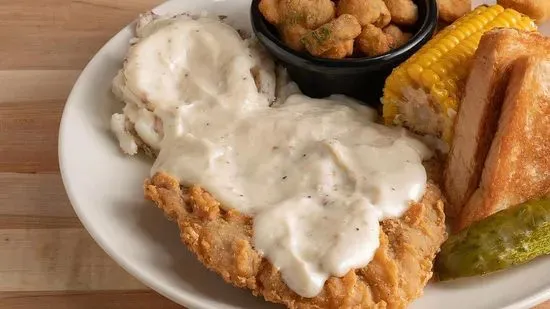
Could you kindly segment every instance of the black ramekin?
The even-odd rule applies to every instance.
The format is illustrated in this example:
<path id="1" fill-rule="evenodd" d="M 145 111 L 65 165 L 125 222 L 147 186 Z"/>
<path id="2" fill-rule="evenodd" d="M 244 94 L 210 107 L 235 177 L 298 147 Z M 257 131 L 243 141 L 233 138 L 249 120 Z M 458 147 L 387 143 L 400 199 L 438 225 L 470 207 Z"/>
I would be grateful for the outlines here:
<path id="1" fill-rule="evenodd" d="M 262 44 L 280 63 L 286 67 L 290 76 L 299 86 L 302 92 L 308 96 L 317 98 L 326 97 L 332 94 L 344 94 L 358 99 L 370 104 L 377 105 L 381 96 L 384 82 L 393 69 L 410 57 L 417 51 L 432 37 L 437 25 L 438 13 L 436 0 L 416 0 L 419 12 L 419 21 L 412 29 L 415 34 L 406 45 L 379 56 L 359 58 L 348 58 L 339 60 L 327 59 L 312 56 L 306 53 L 297 52 L 289 48 L 281 41 L 275 28 L 265 20 L 258 7 L 260 0 L 252 0 L 251 9 L 251 20 L 254 33 Z"/>

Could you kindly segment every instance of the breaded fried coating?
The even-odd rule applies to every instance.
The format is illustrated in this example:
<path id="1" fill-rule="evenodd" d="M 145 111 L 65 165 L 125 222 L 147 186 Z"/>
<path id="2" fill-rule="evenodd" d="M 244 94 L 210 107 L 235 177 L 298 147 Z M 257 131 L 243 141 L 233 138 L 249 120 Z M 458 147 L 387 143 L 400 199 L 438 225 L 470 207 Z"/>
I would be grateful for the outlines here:
<path id="1" fill-rule="evenodd" d="M 259 4 L 259 10 L 268 22 L 276 26 L 281 35 L 281 39 L 290 47 L 295 50 L 299 51 L 303 50 L 303 46 L 300 41 L 301 37 L 310 30 L 313 30 L 335 18 L 335 4 L 330 0 L 262 0 Z"/>
<path id="2" fill-rule="evenodd" d="M 262 296 L 268 301 L 283 304 L 292 309 L 335 309 L 354 308 L 403 309 L 414 299 L 420 296 L 424 287 L 432 275 L 432 264 L 435 256 L 446 237 L 442 197 L 438 187 L 429 182 L 424 196 L 421 202 L 412 204 L 410 208 L 401 218 L 386 220 L 381 223 L 380 245 L 368 267 L 352 270 L 341 278 L 333 277 L 329 278 L 320 294 L 312 298 L 301 297 L 287 287 L 282 279 L 279 271 L 265 258 L 254 249 L 252 238 L 253 228 L 253 219 L 237 211 L 225 208 L 208 193 L 200 187 L 182 188 L 175 179 L 166 174 L 158 173 L 144 184 L 145 197 L 152 200 L 165 214 L 171 220 L 178 224 L 182 241 L 188 248 L 207 268 L 219 274 L 226 281 L 240 288 L 248 288 L 255 296 Z"/>
<path id="3" fill-rule="evenodd" d="M 411 0 L 384 0 L 385 3 L 391 15 L 391 21 L 396 24 L 408 26 L 416 24 L 418 20 L 418 8 L 416 4 Z"/>
<path id="4" fill-rule="evenodd" d="M 393 24 L 389 25 L 383 29 L 383 31 L 389 39 L 391 48 L 393 49 L 398 48 L 404 45 L 409 41 L 412 36 L 412 33 L 403 32 L 400 28 Z"/>
<path id="5" fill-rule="evenodd" d="M 324 58 L 335 59 L 342 59 L 349 56 L 352 56 L 354 49 L 354 40 L 348 40 L 340 43 L 325 52 L 320 56 Z"/>
<path id="6" fill-rule="evenodd" d="M 390 23 L 391 17 L 390 12 L 383 0 L 339 0 L 337 8 L 337 15 L 350 14 L 356 17 L 362 27 L 368 24 L 373 24 L 379 27 L 383 27 Z"/>
<path id="7" fill-rule="evenodd" d="M 266 20 L 270 23 L 274 25 L 276 25 L 280 23 L 282 18 L 280 17 L 279 10 L 279 0 L 263 0 L 259 3 L 258 7 L 260 11 Z"/>
<path id="8" fill-rule="evenodd" d="M 516 10 L 536 20 L 537 23 L 540 24 L 550 19 L 550 0 L 497 0 L 497 3 L 506 8 L 511 8 Z"/>
<path id="9" fill-rule="evenodd" d="M 437 0 L 438 4 L 439 14 L 440 19 L 447 23 L 451 23 L 471 11 L 471 0 Z"/>
<path id="10" fill-rule="evenodd" d="M 368 25 L 363 28 L 361 33 L 357 39 L 358 49 L 362 52 L 367 56 L 371 57 L 380 55 L 389 52 L 392 48 L 393 40 L 388 36 L 379 28 L 373 25 Z"/>
<path id="11" fill-rule="evenodd" d="M 353 15 L 343 14 L 330 22 L 308 33 L 302 38 L 302 42 L 309 53 L 315 56 L 323 56 L 333 58 L 343 58 L 353 53 L 353 41 L 361 32 L 361 26 L 357 20 Z"/>
<path id="12" fill-rule="evenodd" d="M 310 30 L 298 25 L 294 26 L 284 26 L 280 27 L 279 32 L 280 32 L 281 40 L 289 47 L 294 50 L 299 51 L 304 50 L 304 46 L 301 40 Z"/>

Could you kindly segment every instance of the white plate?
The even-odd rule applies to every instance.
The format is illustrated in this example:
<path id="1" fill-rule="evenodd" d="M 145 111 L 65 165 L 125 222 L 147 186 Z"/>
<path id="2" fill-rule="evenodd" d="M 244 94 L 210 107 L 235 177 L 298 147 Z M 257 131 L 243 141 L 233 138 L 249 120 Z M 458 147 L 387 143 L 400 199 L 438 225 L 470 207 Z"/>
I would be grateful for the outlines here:
<path id="1" fill-rule="evenodd" d="M 90 62 L 76 83 L 65 107 L 60 130 L 59 149 L 61 171 L 67 192 L 74 208 L 86 228 L 103 249 L 130 273 L 149 286 L 174 301 L 192 309 L 281 308 L 254 297 L 247 292 L 227 285 L 216 275 L 208 271 L 180 244 L 177 227 L 165 219 L 161 212 L 143 199 L 142 183 L 147 175 L 151 163 L 144 158 L 129 158 L 122 155 L 109 130 L 109 120 L 112 113 L 120 110 L 121 105 L 113 100 L 110 91 L 111 81 L 120 67 L 133 31 L 131 25 L 125 28 L 104 46 Z M 425 296 L 413 304 L 413 309 L 441 308 L 443 304 L 446 309 L 461 308 L 526 308 L 550 297 L 550 259 L 544 258 L 524 266 L 488 277 L 445 284 L 432 284 L 426 289 Z M 172 0 L 154 10 L 159 13 L 198 12 L 205 10 L 215 14 L 227 15 L 234 25 L 243 28 L 249 28 L 248 15 L 250 0 Z M 550 25 L 546 29 L 550 35 Z"/>

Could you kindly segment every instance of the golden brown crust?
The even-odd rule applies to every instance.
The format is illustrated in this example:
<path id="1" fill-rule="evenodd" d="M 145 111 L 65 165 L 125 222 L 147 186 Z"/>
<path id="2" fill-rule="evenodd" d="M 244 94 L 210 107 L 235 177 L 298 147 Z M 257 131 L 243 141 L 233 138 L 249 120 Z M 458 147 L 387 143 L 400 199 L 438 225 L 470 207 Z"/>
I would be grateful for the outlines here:
<path id="1" fill-rule="evenodd" d="M 472 7 L 471 0 L 437 0 L 438 4 L 439 14 L 439 18 L 443 21 L 447 23 L 451 23 L 463 16 L 469 12 L 470 12 Z"/>
<path id="2" fill-rule="evenodd" d="M 390 51 L 392 47 L 393 40 L 387 35 L 379 28 L 373 25 L 366 25 L 362 30 L 360 34 L 357 39 L 357 45 L 359 50 L 367 56 L 372 57 L 376 56 L 381 55 Z"/>
<path id="3" fill-rule="evenodd" d="M 371 0 L 367 1 L 359 0 L 339 0 L 337 7 L 337 15 L 350 14 L 356 17 L 361 26 L 365 26 L 369 24 L 372 24 L 378 27 L 383 27 L 390 23 L 391 17 L 390 13 L 385 3 L 381 0 Z"/>
<path id="4" fill-rule="evenodd" d="M 444 176 L 444 189 L 448 203 L 446 209 L 447 216 L 454 218 L 458 217 L 463 207 L 478 187 L 486 157 L 496 130 L 506 87 L 508 83 L 510 68 L 513 61 L 525 55 L 546 53 L 550 48 L 550 39 L 533 32 L 525 32 L 513 29 L 498 29 L 489 32 L 482 37 L 479 47 L 475 54 L 470 74 L 466 83 L 464 97 L 455 120 L 453 143 L 450 150 Z"/>
<path id="5" fill-rule="evenodd" d="M 412 300 L 421 295 L 423 288 L 432 275 L 432 262 L 441 244 L 446 239 L 442 197 L 437 186 L 430 184 L 422 201 L 411 206 L 410 210 L 400 219 L 388 220 L 382 222 L 381 245 L 368 267 L 351 271 L 342 278 L 333 277 L 328 280 L 322 292 L 314 298 L 303 298 L 291 291 L 282 280 L 280 274 L 269 261 L 261 257 L 254 249 L 252 243 L 252 218 L 233 210 L 227 210 L 208 193 L 196 185 L 188 189 L 180 187 L 177 181 L 168 175 L 159 173 L 146 182 L 144 186 L 145 196 L 162 209 L 168 218 L 178 223 L 181 233 L 181 239 L 206 267 L 219 274 L 228 282 L 238 287 L 250 289 L 254 295 L 262 296 L 269 301 L 283 304 L 292 309 L 371 308 L 403 308 Z"/>
<path id="6" fill-rule="evenodd" d="M 323 53 L 321 56 L 322 57 L 333 59 L 340 59 L 344 58 L 353 54 L 354 46 L 354 40 L 346 40 L 348 41 L 341 42 Z"/>
<path id="7" fill-rule="evenodd" d="M 416 4 L 411 0 L 384 0 L 385 3 L 391 15 L 391 21 L 396 24 L 406 26 L 410 26 L 415 24 L 418 20 L 418 8 Z"/>
<path id="8" fill-rule="evenodd" d="M 349 14 L 343 14 L 337 18 L 308 33 L 302 37 L 301 41 L 310 54 L 316 56 L 324 56 L 330 58 L 343 58 L 352 54 L 353 52 L 353 41 L 361 32 L 361 26 L 355 17 Z"/>
<path id="9" fill-rule="evenodd" d="M 289 47 L 295 50 L 300 51 L 304 50 L 304 46 L 302 42 L 302 37 L 307 34 L 309 30 L 301 25 L 283 25 L 278 28 L 282 39 Z"/>
<path id="10" fill-rule="evenodd" d="M 286 0 L 282 1 L 276 0 L 262 0 L 259 4 L 259 9 L 262 14 L 271 24 L 275 25 L 281 34 L 282 40 L 291 48 L 301 52 L 304 48 L 301 39 L 308 31 L 313 30 L 334 19 L 336 10 L 334 2 L 330 0 Z"/>
<path id="11" fill-rule="evenodd" d="M 409 41 L 412 36 L 412 33 L 403 32 L 400 28 L 393 24 L 390 24 L 383 29 L 383 31 L 386 35 L 390 42 L 391 48 L 394 49 L 398 48 L 404 45 Z"/>
<path id="12" fill-rule="evenodd" d="M 550 57 L 546 56 L 522 57 L 514 63 L 507 89 L 497 132 L 491 146 L 482 175 L 480 186 L 465 207 L 460 218 L 459 228 L 463 228 L 496 212 L 517 204 L 533 199 L 542 197 L 550 193 L 550 144 L 548 140 L 550 132 Z"/>

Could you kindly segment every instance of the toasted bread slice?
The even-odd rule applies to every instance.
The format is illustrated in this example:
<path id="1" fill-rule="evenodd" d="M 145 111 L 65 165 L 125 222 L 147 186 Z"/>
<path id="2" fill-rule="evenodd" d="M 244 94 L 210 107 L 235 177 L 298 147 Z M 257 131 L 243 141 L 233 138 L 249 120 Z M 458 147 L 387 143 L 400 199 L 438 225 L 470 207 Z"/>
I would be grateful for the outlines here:
<path id="1" fill-rule="evenodd" d="M 466 83 L 464 97 L 455 121 L 455 133 L 453 143 L 450 150 L 444 177 L 444 189 L 450 206 L 446 210 L 448 217 L 457 217 L 466 203 L 478 186 L 484 163 L 497 127 L 506 86 L 508 82 L 511 63 L 519 58 L 528 55 L 549 53 L 550 47 L 550 39 L 533 32 L 524 32 L 513 29 L 498 29 L 489 32 L 483 36 L 478 49 L 475 54 L 470 75 Z"/>
<path id="2" fill-rule="evenodd" d="M 503 106 L 497 132 L 486 160 L 479 187 L 464 208 L 459 221 L 458 228 L 463 228 L 494 213 L 514 205 L 550 194 L 550 53 L 549 55 L 524 57 L 514 63 Z"/>

